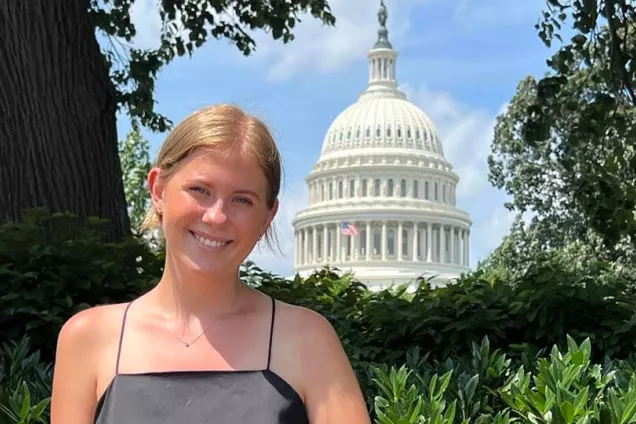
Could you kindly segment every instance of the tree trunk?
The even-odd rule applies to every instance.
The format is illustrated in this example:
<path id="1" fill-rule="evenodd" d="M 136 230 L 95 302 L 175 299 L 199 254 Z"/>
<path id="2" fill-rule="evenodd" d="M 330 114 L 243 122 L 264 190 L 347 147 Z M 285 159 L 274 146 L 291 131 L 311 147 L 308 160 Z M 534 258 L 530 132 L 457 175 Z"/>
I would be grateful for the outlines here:
<path id="1" fill-rule="evenodd" d="M 130 233 L 130 229 L 117 146 L 115 91 L 88 15 L 89 0 L 0 0 L 0 222 L 18 221 L 24 209 L 44 206 L 52 212 L 72 212 L 83 222 L 90 216 L 110 219 L 111 229 L 108 239 L 117 240 Z"/>

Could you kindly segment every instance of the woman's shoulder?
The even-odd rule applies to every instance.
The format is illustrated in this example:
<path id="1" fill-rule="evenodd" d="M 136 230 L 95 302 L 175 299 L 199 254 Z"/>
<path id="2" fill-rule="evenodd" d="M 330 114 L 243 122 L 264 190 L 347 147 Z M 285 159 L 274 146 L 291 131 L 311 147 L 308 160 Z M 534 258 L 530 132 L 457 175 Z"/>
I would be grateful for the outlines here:
<path id="1" fill-rule="evenodd" d="M 51 402 L 51 422 L 55 423 L 68 422 L 70 416 L 78 422 L 91 422 L 95 403 L 97 399 L 95 389 L 98 378 L 102 353 L 118 337 L 126 304 L 114 304 L 93 307 L 77 312 L 64 323 L 58 336 Z"/>
<path id="2" fill-rule="evenodd" d="M 283 302 L 276 301 L 276 337 L 280 337 L 279 341 L 288 346 L 293 346 L 296 354 L 303 358 L 304 366 L 310 365 L 314 362 L 319 363 L 327 357 L 342 359 L 343 352 L 340 340 L 333 326 L 325 316 L 310 308 Z"/>
<path id="3" fill-rule="evenodd" d="M 71 316 L 63 325 L 60 331 L 58 339 L 58 345 L 62 344 L 70 347 L 72 351 L 81 351 L 98 349 L 116 333 L 119 333 L 124 313 L 127 303 L 121 303 L 117 304 L 111 304 L 94 306 L 78 312 Z"/>
<path id="4" fill-rule="evenodd" d="M 293 332 L 295 337 L 299 336 L 327 338 L 332 337 L 335 333 L 333 327 L 326 317 L 314 310 L 307 307 L 297 305 L 276 300 L 276 323 L 280 320 L 287 329 Z"/>

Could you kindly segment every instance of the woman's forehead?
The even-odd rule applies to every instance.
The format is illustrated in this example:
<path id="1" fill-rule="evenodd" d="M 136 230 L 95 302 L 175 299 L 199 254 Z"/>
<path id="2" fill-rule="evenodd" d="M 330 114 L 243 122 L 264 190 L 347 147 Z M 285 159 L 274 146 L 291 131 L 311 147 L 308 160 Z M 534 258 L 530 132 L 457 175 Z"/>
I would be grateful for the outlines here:
<path id="1" fill-rule="evenodd" d="M 230 182 L 232 181 L 243 185 L 248 184 L 252 187 L 266 185 L 266 179 L 264 174 L 258 163 L 252 158 L 247 155 L 238 153 L 226 154 L 213 151 L 198 151 L 192 153 L 192 157 L 188 158 L 186 165 L 181 169 L 183 177 L 190 178 L 197 178 L 209 180 L 216 180 L 221 179 Z"/>

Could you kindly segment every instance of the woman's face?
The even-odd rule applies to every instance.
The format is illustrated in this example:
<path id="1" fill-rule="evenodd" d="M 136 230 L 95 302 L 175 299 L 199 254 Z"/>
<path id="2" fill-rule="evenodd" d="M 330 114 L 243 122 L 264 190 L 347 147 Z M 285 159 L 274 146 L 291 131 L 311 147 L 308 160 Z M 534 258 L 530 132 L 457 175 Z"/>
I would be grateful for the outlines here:
<path id="1" fill-rule="evenodd" d="M 161 211 L 163 232 L 166 242 L 166 253 L 179 263 L 198 272 L 211 273 L 222 273 L 235 272 L 254 247 L 258 240 L 265 232 L 276 214 L 278 201 L 270 211 L 267 204 L 268 185 L 263 171 L 253 160 L 238 153 L 220 157 L 208 150 L 198 149 L 185 158 L 176 172 L 166 179 L 159 178 L 159 169 L 153 169 L 148 177 L 155 209 Z"/>

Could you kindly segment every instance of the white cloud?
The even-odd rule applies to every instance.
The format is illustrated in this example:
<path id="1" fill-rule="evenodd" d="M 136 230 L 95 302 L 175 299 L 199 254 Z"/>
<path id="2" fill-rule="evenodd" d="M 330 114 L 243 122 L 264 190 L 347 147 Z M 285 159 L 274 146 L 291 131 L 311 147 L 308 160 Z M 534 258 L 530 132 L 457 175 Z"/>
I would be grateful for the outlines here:
<path id="1" fill-rule="evenodd" d="M 407 85 L 402 88 L 407 94 L 412 102 L 420 107 L 433 121 L 440 134 L 446 157 L 451 163 L 460 177 L 457 196 L 460 202 L 468 201 L 481 194 L 482 191 L 490 187 L 487 177 L 488 170 L 487 160 L 493 136 L 495 117 L 483 109 L 462 104 L 447 93 Z"/>
<path id="2" fill-rule="evenodd" d="M 150 49 L 157 49 L 160 45 L 161 23 L 158 0 L 135 0 L 131 7 L 130 16 L 136 30 L 136 34 L 133 40 L 135 46 L 139 48 Z"/>
<path id="3" fill-rule="evenodd" d="M 250 59 L 250 65 L 264 61 L 268 64 L 268 79 L 275 81 L 284 80 L 301 72 L 305 69 L 310 69 L 314 72 L 326 72 L 342 68 L 363 57 L 377 37 L 379 1 L 361 0 L 330 0 L 329 3 L 333 14 L 337 19 L 335 27 L 325 26 L 309 15 L 302 17 L 303 22 L 294 29 L 295 38 L 293 42 L 286 44 L 272 39 L 270 35 L 259 32 L 254 34 L 258 50 Z M 399 40 L 407 34 L 409 27 L 408 16 L 415 6 L 428 0 L 385 0 L 389 15 L 387 24 L 391 41 Z"/>
<path id="4" fill-rule="evenodd" d="M 471 230 L 471 251 L 476 253 L 471 258 L 471 265 L 475 266 L 478 261 L 484 259 L 491 251 L 499 246 L 504 236 L 508 234 L 515 218 L 515 213 L 508 210 L 503 206 L 503 202 L 496 204 L 490 205 L 489 215 L 475 222 Z"/>

